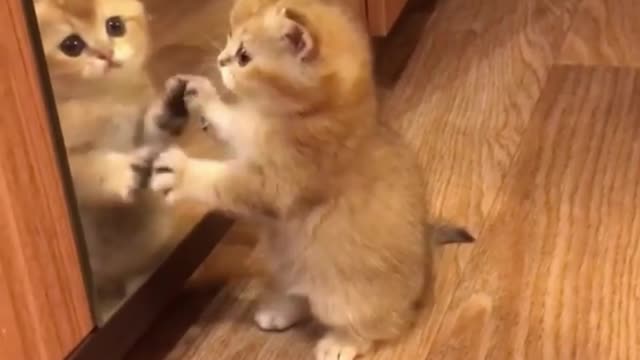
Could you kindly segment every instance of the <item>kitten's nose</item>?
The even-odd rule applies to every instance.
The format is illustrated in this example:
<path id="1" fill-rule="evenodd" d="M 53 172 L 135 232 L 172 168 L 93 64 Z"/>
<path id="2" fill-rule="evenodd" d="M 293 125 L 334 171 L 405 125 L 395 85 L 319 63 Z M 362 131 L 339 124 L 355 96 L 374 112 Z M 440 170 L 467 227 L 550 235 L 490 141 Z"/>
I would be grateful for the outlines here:
<path id="1" fill-rule="evenodd" d="M 106 62 L 110 62 L 113 60 L 113 56 L 114 54 L 113 49 L 105 49 L 103 50 L 96 50 L 96 57 L 101 60 L 108 61 Z"/>
<path id="2" fill-rule="evenodd" d="M 218 59 L 218 63 L 219 67 L 224 67 L 228 65 L 231 62 L 232 58 L 230 57 L 221 57 L 219 58 Z"/>

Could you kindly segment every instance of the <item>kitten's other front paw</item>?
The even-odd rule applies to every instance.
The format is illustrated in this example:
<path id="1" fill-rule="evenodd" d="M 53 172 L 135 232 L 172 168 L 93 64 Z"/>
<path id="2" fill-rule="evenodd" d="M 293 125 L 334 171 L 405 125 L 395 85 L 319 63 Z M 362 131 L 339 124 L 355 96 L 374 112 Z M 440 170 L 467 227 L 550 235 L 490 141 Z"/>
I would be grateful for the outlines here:
<path id="1" fill-rule="evenodd" d="M 154 191 L 164 194 L 166 200 L 170 203 L 174 203 L 179 200 L 180 189 L 186 168 L 189 160 L 187 156 L 183 151 L 176 147 L 172 147 L 166 151 L 159 154 L 153 163 L 150 184 L 150 188 Z"/>
<path id="2" fill-rule="evenodd" d="M 152 156 L 149 149 L 140 149 L 131 154 L 126 154 L 114 153 L 108 155 L 107 160 L 106 176 L 102 179 L 103 186 L 107 192 L 114 195 L 118 200 L 126 203 L 134 201 L 137 192 L 146 187 L 151 172 L 150 167 L 151 163 L 150 159 Z"/>

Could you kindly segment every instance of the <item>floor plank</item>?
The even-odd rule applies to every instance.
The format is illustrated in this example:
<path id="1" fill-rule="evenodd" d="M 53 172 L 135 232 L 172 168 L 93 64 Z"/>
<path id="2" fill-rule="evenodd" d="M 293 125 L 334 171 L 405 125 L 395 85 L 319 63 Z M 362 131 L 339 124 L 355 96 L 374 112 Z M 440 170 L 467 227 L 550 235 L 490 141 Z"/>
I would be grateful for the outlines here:
<path id="1" fill-rule="evenodd" d="M 498 0 L 479 2 L 464 0 L 443 1 L 433 20 L 425 29 L 423 38 L 393 94 L 387 99 L 384 119 L 406 136 L 417 151 L 431 185 L 425 201 L 437 205 L 436 211 L 447 217 L 456 218 L 478 231 L 510 164 L 524 128 L 568 28 L 572 13 L 579 0 L 565 0 L 550 2 L 539 0 Z"/>
<path id="2" fill-rule="evenodd" d="M 638 307 L 640 259 L 638 255 L 640 230 L 640 167 L 633 165 L 640 162 L 640 73 L 629 70 L 558 67 L 553 70 L 528 128 L 524 134 L 520 152 L 483 233 L 481 244 L 473 250 L 470 261 L 429 356 L 436 359 L 638 359 L 640 339 L 637 324 L 640 319 Z"/>
<path id="3" fill-rule="evenodd" d="M 501 1 L 475 2 L 463 0 L 442 1 L 431 23 L 425 29 L 425 37 L 395 91 L 389 99 L 385 118 L 404 135 L 415 148 L 420 158 L 429 186 L 425 202 L 433 207 L 434 214 L 467 226 L 475 234 L 479 234 L 501 188 L 533 109 L 563 40 L 579 1 Z M 431 315 L 425 312 L 416 332 L 399 346 L 381 351 L 377 358 L 413 359 L 415 355 L 427 353 L 435 332 L 442 321 L 442 315 L 457 285 L 470 253 L 466 248 L 446 250 L 440 265 L 440 274 L 436 286 L 436 303 Z"/>
<path id="4" fill-rule="evenodd" d="M 640 66 L 640 23 L 638 19 L 640 12 L 640 2 L 636 0 L 585 0 L 575 20 L 559 61 L 564 64 L 603 65 L 632 66 Z"/>

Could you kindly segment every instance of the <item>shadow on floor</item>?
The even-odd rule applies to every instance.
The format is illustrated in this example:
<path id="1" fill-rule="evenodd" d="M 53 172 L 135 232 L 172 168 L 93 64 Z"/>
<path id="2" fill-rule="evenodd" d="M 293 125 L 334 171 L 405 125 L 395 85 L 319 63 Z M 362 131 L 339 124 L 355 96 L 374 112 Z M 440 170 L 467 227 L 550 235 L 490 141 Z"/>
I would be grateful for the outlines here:
<path id="1" fill-rule="evenodd" d="M 437 0 L 409 0 L 409 2 L 392 30 L 386 37 L 374 39 L 373 46 L 376 57 L 376 67 L 375 69 L 379 85 L 383 91 L 388 91 L 393 88 L 403 72 L 417 45 L 423 32 L 422 30 L 429 20 L 435 9 Z"/>

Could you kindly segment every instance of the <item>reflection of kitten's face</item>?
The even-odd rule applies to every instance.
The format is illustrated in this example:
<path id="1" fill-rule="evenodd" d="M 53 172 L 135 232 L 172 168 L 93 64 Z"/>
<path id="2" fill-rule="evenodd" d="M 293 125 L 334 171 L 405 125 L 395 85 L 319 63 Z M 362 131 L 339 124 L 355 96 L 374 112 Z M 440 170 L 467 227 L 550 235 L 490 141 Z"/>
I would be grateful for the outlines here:
<path id="1" fill-rule="evenodd" d="M 120 80 L 141 71 L 147 55 L 147 32 L 145 15 L 143 5 L 136 0 L 36 0 L 36 9 L 45 55 L 54 87 L 61 86 L 68 87 L 85 84 L 89 82 L 107 82 Z"/>

